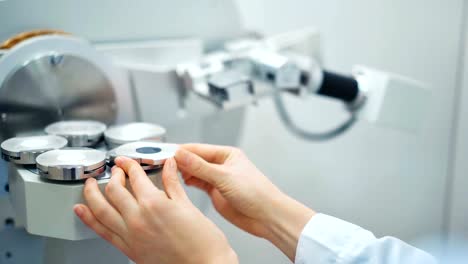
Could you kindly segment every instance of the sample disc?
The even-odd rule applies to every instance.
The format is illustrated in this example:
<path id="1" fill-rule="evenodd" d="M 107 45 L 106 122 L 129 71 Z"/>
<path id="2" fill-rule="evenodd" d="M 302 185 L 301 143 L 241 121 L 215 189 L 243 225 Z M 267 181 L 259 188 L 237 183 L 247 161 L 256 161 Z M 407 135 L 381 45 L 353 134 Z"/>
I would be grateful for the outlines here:
<path id="1" fill-rule="evenodd" d="M 17 137 L 6 140 L 1 145 L 2 157 L 6 160 L 18 164 L 36 164 L 36 157 L 41 154 L 48 151 L 62 148 L 67 146 L 67 139 L 59 136 L 49 135 L 44 136 Z"/>
<path id="2" fill-rule="evenodd" d="M 45 128 L 45 133 L 52 135 L 56 135 L 64 137 L 68 140 L 68 146 L 73 147 L 86 147 L 96 145 L 101 139 L 103 134 L 107 127 L 105 124 L 97 121 L 62 121 L 51 124 Z"/>
<path id="3" fill-rule="evenodd" d="M 123 156 L 131 158 L 135 160 L 146 170 L 150 170 L 154 169 L 161 168 L 167 159 L 175 156 L 175 154 L 178 148 L 178 145 L 174 144 L 144 141 L 135 142 L 126 144 L 116 148 L 108 152 L 108 162 L 111 167 L 114 163 L 114 159 L 119 156 Z"/>
<path id="4" fill-rule="evenodd" d="M 106 166 L 105 164 L 106 156 L 105 152 L 88 148 L 66 148 L 64 149 L 54 150 L 46 152 L 38 156 L 36 160 L 39 173 L 41 177 L 52 180 L 63 181 L 74 181 L 88 178 L 101 176 L 105 172 Z"/>
<path id="5" fill-rule="evenodd" d="M 105 131 L 104 134 L 105 140 L 109 147 L 114 148 L 119 146 L 125 144 L 138 141 L 163 141 L 166 133 L 166 129 L 160 126 L 154 124 L 146 123 L 131 123 L 123 125 L 114 126 Z"/>

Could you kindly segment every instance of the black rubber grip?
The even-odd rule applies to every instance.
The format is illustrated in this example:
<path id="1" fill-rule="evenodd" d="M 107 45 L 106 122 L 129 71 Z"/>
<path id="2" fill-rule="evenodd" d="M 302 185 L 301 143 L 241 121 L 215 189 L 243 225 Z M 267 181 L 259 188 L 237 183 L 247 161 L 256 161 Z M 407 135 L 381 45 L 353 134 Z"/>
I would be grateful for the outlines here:
<path id="1" fill-rule="evenodd" d="M 357 98 L 359 93 L 359 89 L 357 81 L 353 78 L 349 76 L 342 75 L 327 71 L 324 71 L 324 76 L 322 84 L 318 92 L 317 93 L 321 95 L 327 96 L 342 100 L 346 102 L 352 102 Z"/>

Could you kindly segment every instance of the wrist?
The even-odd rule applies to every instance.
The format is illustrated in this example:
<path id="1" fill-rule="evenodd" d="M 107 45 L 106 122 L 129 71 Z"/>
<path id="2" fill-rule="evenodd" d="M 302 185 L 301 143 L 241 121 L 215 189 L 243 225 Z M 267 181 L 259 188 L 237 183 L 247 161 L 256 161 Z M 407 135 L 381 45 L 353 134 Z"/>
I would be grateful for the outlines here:
<path id="1" fill-rule="evenodd" d="M 288 256 L 291 261 L 294 261 L 297 245 L 301 234 L 305 226 L 315 214 L 315 212 L 301 203 L 284 194 L 280 194 L 271 203 L 271 209 L 266 218 L 265 226 L 268 231 L 265 237 L 268 240 L 281 250 L 282 250 L 284 254 Z"/>

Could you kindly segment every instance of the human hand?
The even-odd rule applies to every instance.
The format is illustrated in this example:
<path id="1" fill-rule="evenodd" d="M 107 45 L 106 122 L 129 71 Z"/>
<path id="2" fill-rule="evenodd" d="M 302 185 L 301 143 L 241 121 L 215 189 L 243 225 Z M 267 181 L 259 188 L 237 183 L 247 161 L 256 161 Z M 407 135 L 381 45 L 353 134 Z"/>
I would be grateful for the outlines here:
<path id="1" fill-rule="evenodd" d="M 241 150 L 231 147 L 197 144 L 187 144 L 181 146 L 175 157 L 186 184 L 190 186 L 194 186 L 206 192 L 210 197 L 216 210 L 225 218 L 238 227 L 252 234 L 269 240 L 284 252 L 290 259 L 294 260 L 297 243 L 303 228 L 315 212 L 281 192 L 267 177 L 260 172 Z"/>
<path id="2" fill-rule="evenodd" d="M 85 184 L 84 195 L 87 205 L 79 204 L 74 207 L 74 211 L 83 222 L 100 236 L 115 246 L 135 262 L 139 264 L 154 263 L 237 263 L 237 257 L 221 231 L 191 203 L 179 181 L 177 174 L 177 166 L 174 159 L 168 159 L 164 166 L 162 178 L 165 191 L 159 190 L 151 181 L 138 163 L 128 158 L 120 157 L 115 160 L 116 165 L 112 169 L 112 177 L 106 187 L 104 196 L 100 191 L 94 178 L 88 179 Z M 125 174 L 128 175 L 133 194 L 125 188 L 126 182 Z"/>

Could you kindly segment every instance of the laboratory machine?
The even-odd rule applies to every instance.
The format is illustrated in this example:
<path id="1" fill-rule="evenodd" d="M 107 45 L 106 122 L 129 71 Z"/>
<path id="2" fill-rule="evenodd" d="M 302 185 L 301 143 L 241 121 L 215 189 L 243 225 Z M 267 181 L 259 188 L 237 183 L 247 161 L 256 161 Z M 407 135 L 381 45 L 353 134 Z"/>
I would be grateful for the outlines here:
<path id="1" fill-rule="evenodd" d="M 128 259 L 82 224 L 72 211 L 73 205 L 82 201 L 83 180 L 90 177 L 97 177 L 100 188 L 104 188 L 109 178 L 109 168 L 117 156 L 128 156 L 138 161 L 155 184 L 161 187 L 160 174 L 164 160 L 174 155 L 178 146 L 172 143 L 197 142 L 236 145 L 240 135 L 246 107 L 254 106 L 259 100 L 273 100 L 280 119 L 290 132 L 305 140 L 326 141 L 343 135 L 357 122 L 366 122 L 410 133 L 417 131 L 430 97 L 424 84 L 401 76 L 363 66 L 356 66 L 346 75 L 321 67 L 321 44 L 319 31 L 312 28 L 302 29 L 271 36 L 243 28 L 236 13 L 236 6 L 230 1 L 220 4 L 204 0 L 187 11 L 179 1 L 168 3 L 155 1 L 144 6 L 137 4 L 132 8 L 134 16 L 117 1 L 72 3 L 63 1 L 46 0 L 27 4 L 41 15 L 21 16 L 25 1 L 6 1 L 0 3 L 0 16 L 2 20 L 0 54 L 0 139 L 3 159 L 0 164 L 0 239 L 0 263 L 129 263 Z M 299 97 L 322 96 L 342 102 L 350 117 L 329 131 L 316 132 L 305 129 L 292 117 L 284 100 L 285 95 Z M 207 197 L 191 189 L 188 195 L 202 211 L 208 206 Z M 96 11 L 96 4 L 101 11 L 93 27 L 83 24 L 83 17 L 90 18 Z M 163 26 L 167 15 L 179 16 L 178 24 Z M 151 8 L 158 11 L 159 17 L 146 12 Z M 139 32 L 138 36 L 128 37 L 133 30 Z M 68 19 L 53 19 L 57 13 Z M 120 14 L 126 25 L 118 23 Z M 193 14 L 200 14 L 194 24 Z"/>

